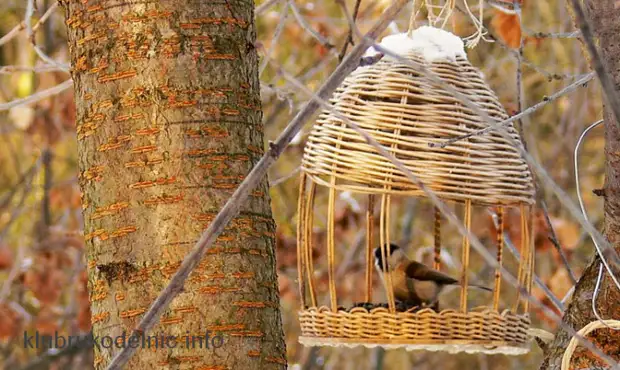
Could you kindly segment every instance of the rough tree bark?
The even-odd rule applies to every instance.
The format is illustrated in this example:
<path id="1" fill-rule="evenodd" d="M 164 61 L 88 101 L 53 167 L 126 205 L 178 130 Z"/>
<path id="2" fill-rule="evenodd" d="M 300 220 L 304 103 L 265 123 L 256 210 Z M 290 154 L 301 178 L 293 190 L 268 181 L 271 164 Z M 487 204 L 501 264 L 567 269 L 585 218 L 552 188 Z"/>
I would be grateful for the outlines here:
<path id="1" fill-rule="evenodd" d="M 158 0 L 136 1 L 106 0 L 64 0 L 76 99 L 80 184 L 82 189 L 89 280 L 94 336 L 100 338 L 95 349 L 95 368 L 104 369 L 118 349 L 108 347 L 105 336 L 115 337 L 130 333 L 214 216 L 263 152 L 263 131 L 252 0 Z M 155 340 L 151 338 L 151 349 L 141 347 L 126 368 L 263 369 L 284 369 L 286 365 L 275 268 L 274 227 L 266 178 L 193 274 L 152 333 L 177 338 L 154 350 Z M 220 338 L 209 342 L 210 349 L 200 348 L 197 340 L 187 348 L 186 335 L 204 337 L 209 330 L 211 339 L 218 335 L 225 341 L 218 349 Z"/>
<path id="2" fill-rule="evenodd" d="M 606 146 L 606 173 L 604 189 L 605 235 L 620 253 L 620 136 L 613 113 L 608 107 L 604 106 Z M 617 0 L 585 0 L 586 13 L 599 41 L 603 59 L 618 91 L 620 91 L 620 42 L 618 38 L 620 34 L 620 8 Z M 584 272 L 577 285 L 571 301 L 562 320 L 577 331 L 596 319 L 591 308 L 591 301 L 599 269 L 600 259 L 596 256 Z M 596 301 L 599 314 L 605 319 L 620 319 L 620 293 L 607 273 Z M 559 370 L 564 351 L 571 338 L 565 331 L 560 329 L 556 335 L 555 340 L 548 346 L 541 369 Z M 620 361 L 620 333 L 607 329 L 600 329 L 587 336 L 605 352 Z M 570 364 L 576 369 L 607 365 L 586 351 L 577 349 Z"/>

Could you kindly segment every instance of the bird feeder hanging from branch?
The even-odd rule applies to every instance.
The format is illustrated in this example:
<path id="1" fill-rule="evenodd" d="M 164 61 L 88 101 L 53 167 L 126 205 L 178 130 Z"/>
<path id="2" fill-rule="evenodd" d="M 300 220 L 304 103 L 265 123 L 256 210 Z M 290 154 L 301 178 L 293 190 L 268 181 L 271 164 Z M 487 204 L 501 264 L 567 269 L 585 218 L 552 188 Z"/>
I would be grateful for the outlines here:
<path id="1" fill-rule="evenodd" d="M 443 201 L 461 204 L 464 210 L 463 224 L 470 231 L 473 207 L 495 207 L 498 211 L 497 263 L 504 267 L 503 240 L 504 211 L 515 207 L 521 214 L 521 255 L 514 273 L 521 287 L 530 293 L 534 257 L 531 233 L 531 214 L 534 201 L 534 188 L 530 170 L 515 145 L 521 145 L 519 136 L 511 124 L 502 126 L 509 138 L 494 130 L 482 136 L 473 136 L 441 148 L 429 146 L 491 126 L 479 113 L 483 112 L 496 123 L 509 118 L 495 95 L 485 83 L 481 74 L 467 59 L 461 39 L 446 31 L 426 26 L 409 33 L 389 36 L 383 39 L 381 46 L 403 57 L 407 63 L 388 55 L 380 56 L 372 47 L 367 54 L 373 61 L 370 65 L 360 66 L 343 82 L 330 101 L 331 107 L 322 113 L 311 132 L 304 151 L 299 192 L 297 237 L 299 285 L 302 308 L 299 312 L 302 344 L 314 346 L 357 346 L 494 353 L 519 354 L 528 352 L 529 326 L 528 303 L 521 290 L 502 284 L 502 271 L 497 267 L 493 282 L 487 282 L 492 291 L 484 305 L 468 307 L 468 289 L 471 285 L 470 240 L 464 235 L 461 248 L 460 303 L 456 308 L 405 306 L 395 298 L 391 273 L 386 274 L 384 288 L 388 304 L 345 307 L 337 295 L 335 269 L 338 264 L 335 235 L 335 201 L 338 193 L 346 191 L 367 196 L 365 302 L 373 301 L 374 250 L 376 233 L 373 226 L 375 208 L 379 208 L 379 249 L 385 258 L 389 255 L 392 196 L 427 197 L 427 193 L 354 129 L 355 125 L 376 141 L 407 168 L 424 187 Z M 329 299 L 317 296 L 312 253 L 316 193 L 320 190 L 327 192 L 327 258 Z M 437 209 L 434 216 L 435 254 L 434 269 L 439 269 L 441 248 L 451 248 L 441 244 L 441 215 Z M 416 66 L 421 66 L 470 100 L 478 108 L 473 110 Z"/>

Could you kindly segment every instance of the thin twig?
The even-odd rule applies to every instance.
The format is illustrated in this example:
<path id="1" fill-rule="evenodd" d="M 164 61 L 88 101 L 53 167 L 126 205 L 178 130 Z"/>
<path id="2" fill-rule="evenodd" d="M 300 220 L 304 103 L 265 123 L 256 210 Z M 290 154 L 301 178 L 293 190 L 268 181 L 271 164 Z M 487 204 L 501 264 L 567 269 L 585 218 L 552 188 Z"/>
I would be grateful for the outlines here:
<path id="1" fill-rule="evenodd" d="M 564 312 L 564 305 L 546 285 L 538 275 L 534 274 L 534 281 L 537 286 L 543 291 L 549 300 L 555 307 L 559 312 Z M 520 254 L 519 252 L 512 242 L 508 234 L 504 232 L 505 243 L 511 253 L 518 260 L 520 260 Z"/>
<path id="2" fill-rule="evenodd" d="M 289 124 L 268 151 L 264 154 L 245 179 L 238 187 L 208 227 L 192 250 L 185 258 L 177 271 L 142 318 L 135 331 L 137 333 L 145 333 L 153 327 L 173 299 L 182 291 L 185 280 L 198 264 L 209 248 L 226 226 L 237 214 L 242 204 L 248 197 L 251 191 L 266 174 L 269 168 L 278 158 L 286 147 L 307 121 L 321 107 L 318 101 L 312 99 L 297 115 Z M 362 55 L 372 43 L 388 26 L 409 0 L 395 0 L 392 4 L 381 16 L 375 25 L 337 68 L 318 91 L 317 95 L 324 99 L 328 98 L 342 82 L 346 76 L 356 68 Z M 107 370 L 117 370 L 122 368 L 135 352 L 136 348 L 126 346 L 117 353 L 108 366 Z"/>
<path id="3" fill-rule="evenodd" d="M 323 46 L 328 49 L 332 52 L 334 47 L 328 40 L 315 30 L 306 22 L 304 18 L 301 14 L 294 0 L 289 0 L 288 4 L 291 9 L 293 14 L 301 28 L 311 35 L 314 38 Z"/>
<path id="4" fill-rule="evenodd" d="M 0 46 L 5 44 L 14 38 L 22 31 L 26 28 L 26 22 L 22 21 L 10 31 L 1 38 L 0 39 Z M 58 7 L 58 3 L 56 2 L 52 4 L 39 20 L 32 28 L 33 32 L 37 31 L 40 26 L 50 17 L 54 10 Z"/>
<path id="5" fill-rule="evenodd" d="M 570 277 L 572 284 L 576 284 L 577 280 L 575 275 L 571 268 L 567 257 L 563 249 L 560 244 L 556 233 L 550 218 L 547 205 L 544 199 L 540 199 L 541 208 L 542 208 L 545 219 L 550 232 L 549 239 L 556 250 L 560 256 L 563 264 Z"/>
<path id="6" fill-rule="evenodd" d="M 60 84 L 45 90 L 40 91 L 27 97 L 13 100 L 9 102 L 0 104 L 0 112 L 5 111 L 17 106 L 33 103 L 61 93 L 62 92 L 72 87 L 73 83 L 72 79 L 69 79 Z"/>
<path id="7" fill-rule="evenodd" d="M 341 51 L 338 57 L 339 61 L 342 61 L 345 55 L 348 48 L 349 44 L 354 46 L 353 37 L 353 28 L 349 24 L 349 31 Z M 356 0 L 354 7 L 353 15 L 351 16 L 351 20 L 353 23 L 356 21 L 361 3 L 361 0 Z M 345 2 L 340 2 L 341 6 L 346 14 L 347 16 L 347 20 L 349 19 L 347 10 Z"/>
<path id="8" fill-rule="evenodd" d="M 279 21 L 277 25 L 269 47 L 265 52 L 263 59 L 259 67 L 259 77 L 261 76 L 267 65 L 267 62 L 276 46 L 279 38 L 283 30 L 286 23 L 288 16 L 289 2 L 285 0 L 279 16 Z"/>
<path id="9" fill-rule="evenodd" d="M 620 98 L 617 93 L 614 82 L 612 80 L 604 64 L 600 54 L 595 44 L 590 24 L 585 15 L 579 0 L 569 0 L 575 13 L 577 22 L 582 34 L 582 38 L 587 48 L 592 60 L 594 69 L 601 84 L 602 89 L 609 103 L 608 106 L 613 111 L 615 118 L 614 123 L 620 130 Z"/>
<path id="10" fill-rule="evenodd" d="M 536 32 L 528 30 L 524 26 L 524 30 L 528 36 L 539 39 L 545 38 L 552 39 L 575 39 L 581 37 L 581 32 L 578 30 L 570 32 L 551 33 L 543 32 Z"/>
<path id="11" fill-rule="evenodd" d="M 24 206 L 26 200 L 30 194 L 32 190 L 32 183 L 35 176 L 41 164 L 40 158 L 36 163 L 36 167 L 34 171 L 29 174 L 29 179 L 25 183 L 24 190 L 23 188 L 21 197 L 18 203 L 12 211 L 9 220 L 3 226 L 0 232 L 0 240 L 3 240 L 8 232 L 13 222 L 18 218 L 21 213 Z"/>
<path id="12" fill-rule="evenodd" d="M 285 182 L 295 176 L 301 170 L 301 166 L 298 166 L 293 170 L 286 175 L 270 182 L 269 187 L 275 187 Z"/>
<path id="13" fill-rule="evenodd" d="M 43 194 L 41 208 L 43 225 L 46 227 L 45 233 L 47 233 L 48 229 L 52 224 L 50 204 L 50 193 L 52 186 L 53 176 L 53 172 L 51 164 L 52 163 L 53 153 L 49 147 L 43 150 L 42 157 L 44 175 Z"/>
<path id="14" fill-rule="evenodd" d="M 257 16 L 261 14 L 267 10 L 280 1 L 281 0 L 268 0 L 266 1 L 260 5 L 257 6 L 255 10 L 255 16 Z"/>
<path id="15" fill-rule="evenodd" d="M 501 122 L 491 121 L 489 127 L 471 132 L 471 133 L 452 138 L 440 143 L 429 143 L 429 146 L 433 148 L 444 148 L 455 143 L 455 142 L 470 138 L 470 137 L 483 135 L 496 130 L 505 126 L 537 111 L 549 103 L 556 100 L 561 97 L 576 90 L 578 88 L 584 86 L 594 78 L 594 72 L 590 72 L 580 79 L 574 82 L 550 96 L 546 97 L 540 102 L 517 114 Z"/>
<path id="16" fill-rule="evenodd" d="M 0 66 L 0 75 L 7 74 L 13 74 L 17 72 L 32 72 L 36 73 L 51 72 L 68 72 L 67 67 L 68 69 L 69 65 L 65 65 L 60 68 L 56 65 L 43 64 L 39 66 L 18 66 L 14 65 Z"/>
<path id="17" fill-rule="evenodd" d="M 48 64 L 57 66 L 59 69 L 64 69 L 69 72 L 69 68 L 65 64 L 61 64 L 54 60 L 50 57 L 36 45 L 34 30 L 31 26 L 31 19 L 34 12 L 34 0 L 28 0 L 25 14 L 24 23 L 27 35 L 30 40 L 32 44 L 33 48 L 39 57 Z M 49 9 L 54 8 L 53 6 Z"/>
<path id="18" fill-rule="evenodd" d="M 516 57 L 516 73 L 517 105 L 517 112 L 521 112 L 525 104 L 525 98 L 523 88 L 523 80 L 522 65 L 524 41 L 523 37 L 521 35 L 519 42 L 519 48 Z M 527 116 L 523 116 L 523 119 L 516 120 L 516 124 L 518 132 L 525 149 L 527 151 L 527 141 L 524 132 L 524 127 L 525 123 L 523 122 Z M 513 4 L 519 23 L 519 27 L 522 28 L 521 6 L 518 0 L 513 0 Z"/>
<path id="19" fill-rule="evenodd" d="M 8 276 L 4 282 L 0 291 L 0 304 L 4 303 L 5 299 L 9 296 L 11 292 L 11 288 L 12 284 L 17 277 L 20 271 L 24 255 L 24 251 L 25 247 L 20 243 L 17 249 L 17 257 L 14 259 L 12 268 Z"/>
<path id="20" fill-rule="evenodd" d="M 31 177 L 33 172 L 38 168 L 39 162 L 38 160 L 33 163 L 31 167 L 22 174 L 19 179 L 15 184 L 16 185 L 11 186 L 11 190 L 6 194 L 0 203 L 0 210 L 3 210 L 9 203 L 20 188 L 20 187 L 25 181 Z"/>

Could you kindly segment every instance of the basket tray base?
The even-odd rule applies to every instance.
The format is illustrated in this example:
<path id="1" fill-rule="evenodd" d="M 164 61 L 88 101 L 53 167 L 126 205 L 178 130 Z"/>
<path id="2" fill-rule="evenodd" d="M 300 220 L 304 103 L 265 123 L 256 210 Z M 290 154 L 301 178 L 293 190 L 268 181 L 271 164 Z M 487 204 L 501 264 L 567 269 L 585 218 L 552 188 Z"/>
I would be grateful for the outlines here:
<path id="1" fill-rule="evenodd" d="M 319 346 L 342 347 L 353 348 L 359 346 L 363 346 L 368 348 L 381 347 L 387 349 L 405 349 L 408 351 L 424 350 L 429 351 L 441 351 L 454 354 L 463 352 L 468 353 L 500 354 L 511 355 L 522 355 L 529 352 L 529 345 L 518 343 L 494 342 L 487 342 L 481 341 L 472 345 L 471 341 L 430 341 L 426 340 L 422 343 L 414 340 L 384 339 L 367 339 L 335 338 L 300 336 L 298 342 L 305 346 Z"/>

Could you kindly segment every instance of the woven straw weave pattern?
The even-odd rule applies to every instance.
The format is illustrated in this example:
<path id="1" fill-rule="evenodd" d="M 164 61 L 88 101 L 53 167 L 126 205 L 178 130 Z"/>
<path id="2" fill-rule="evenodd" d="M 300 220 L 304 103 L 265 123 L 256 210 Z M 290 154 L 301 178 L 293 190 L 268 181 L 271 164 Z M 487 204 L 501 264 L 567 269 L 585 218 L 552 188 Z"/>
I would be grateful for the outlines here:
<path id="1" fill-rule="evenodd" d="M 312 339 L 315 345 L 326 344 L 330 345 L 335 342 L 355 344 L 432 344 L 477 345 L 492 351 L 495 347 L 525 347 L 529 339 L 527 333 L 530 323 L 528 315 L 517 315 L 506 310 L 501 314 L 487 308 L 481 311 L 464 313 L 453 310 L 444 310 L 438 313 L 430 309 L 424 309 L 414 313 L 406 312 L 390 313 L 386 308 L 375 308 L 370 312 L 363 308 L 355 308 L 348 312 L 342 311 L 334 312 L 326 306 L 316 308 L 312 307 L 298 312 L 303 337 Z M 321 339 L 325 339 L 325 343 L 321 343 Z"/>
<path id="2" fill-rule="evenodd" d="M 355 192 L 381 194 L 385 193 L 420 196 L 425 194 L 387 159 L 382 156 L 357 133 L 337 116 L 343 115 L 365 130 L 409 168 L 422 182 L 443 199 L 461 202 L 470 198 L 474 203 L 486 205 L 515 205 L 521 203 L 534 204 L 534 193 L 531 172 L 516 148 L 496 131 L 457 142 L 445 148 L 431 148 L 427 144 L 441 142 L 488 126 L 482 119 L 448 92 L 436 86 L 410 66 L 394 60 L 384 58 L 373 65 L 359 67 L 347 78 L 335 93 L 330 102 L 337 113 L 324 111 L 316 122 L 307 142 L 302 163 L 303 169 L 314 181 L 321 185 Z M 458 57 L 456 62 L 443 61 L 427 63 L 426 67 L 467 97 L 497 122 L 508 118 L 496 96 L 484 82 L 480 72 L 464 58 Z M 511 137 L 520 143 L 518 134 L 512 125 L 506 125 Z M 410 53 L 406 58 L 417 63 L 426 63 L 418 56 Z M 330 184 L 333 175 L 336 183 Z"/>

